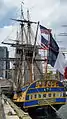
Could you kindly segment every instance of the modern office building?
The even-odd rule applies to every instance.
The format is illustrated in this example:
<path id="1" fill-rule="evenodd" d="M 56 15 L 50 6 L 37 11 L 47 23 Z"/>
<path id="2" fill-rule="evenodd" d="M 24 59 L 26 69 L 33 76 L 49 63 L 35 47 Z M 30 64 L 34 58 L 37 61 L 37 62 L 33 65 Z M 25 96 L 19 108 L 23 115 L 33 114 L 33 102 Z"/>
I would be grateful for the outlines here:
<path id="1" fill-rule="evenodd" d="M 8 48 L 3 46 L 4 47 L 0 46 L 0 59 L 4 59 L 2 60 L 0 60 L 0 77 L 4 78 L 8 78 L 9 77 L 7 69 L 11 68 L 10 67 L 10 65 L 9 61 L 5 60 L 10 57 L 9 56 Z"/>

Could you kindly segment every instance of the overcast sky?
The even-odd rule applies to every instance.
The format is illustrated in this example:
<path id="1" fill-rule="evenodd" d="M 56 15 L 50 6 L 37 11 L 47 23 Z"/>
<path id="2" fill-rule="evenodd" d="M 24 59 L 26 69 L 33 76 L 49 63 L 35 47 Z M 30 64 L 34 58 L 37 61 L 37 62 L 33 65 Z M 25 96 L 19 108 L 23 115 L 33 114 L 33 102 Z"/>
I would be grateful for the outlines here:
<path id="1" fill-rule="evenodd" d="M 67 25 L 67 0 L 24 0 L 24 3 L 23 8 L 25 12 L 23 13 L 26 13 L 26 10 L 29 9 L 30 11 L 30 16 L 32 20 L 36 21 L 40 21 L 40 24 L 52 29 L 53 35 L 55 34 L 55 38 L 57 42 L 58 42 L 60 47 L 67 48 L 67 36 L 58 36 L 59 34 L 64 32 L 67 33 L 67 27 L 63 27 L 62 25 Z M 18 18 L 20 13 L 21 0 L 0 0 L 0 42 L 4 41 L 6 42 L 8 38 L 10 38 L 11 31 L 14 37 L 15 32 L 14 34 L 16 27 L 16 23 L 14 28 L 14 21 L 10 20 L 10 18 Z M 14 29 L 14 31 L 11 30 Z"/>

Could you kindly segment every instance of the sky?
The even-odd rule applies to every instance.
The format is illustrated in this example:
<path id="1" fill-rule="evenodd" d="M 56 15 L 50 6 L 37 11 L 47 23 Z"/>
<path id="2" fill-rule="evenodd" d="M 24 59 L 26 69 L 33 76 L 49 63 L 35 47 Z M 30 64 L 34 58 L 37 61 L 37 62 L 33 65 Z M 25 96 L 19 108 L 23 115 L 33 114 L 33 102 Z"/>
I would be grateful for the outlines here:
<path id="1" fill-rule="evenodd" d="M 67 50 L 67 36 L 60 36 L 60 33 L 67 33 L 67 27 L 63 25 L 67 25 L 67 0 L 0 0 L 0 46 L 2 45 L 1 43 L 2 41 L 6 42 L 9 41 L 10 38 L 14 38 L 15 40 L 16 36 L 17 23 L 14 22 L 16 21 L 12 21 L 11 18 L 19 18 L 20 14 L 20 7 L 22 2 L 24 2 L 23 7 L 24 13 L 26 16 L 26 11 L 28 8 L 30 12 L 30 16 L 31 20 L 35 21 L 39 21 L 41 25 L 43 25 L 48 28 L 52 29 L 52 33 L 59 46 L 60 47 L 64 49 L 62 50 Z M 14 50 L 10 47 L 9 46 L 10 54 L 11 56 L 12 54 L 12 50 Z"/>

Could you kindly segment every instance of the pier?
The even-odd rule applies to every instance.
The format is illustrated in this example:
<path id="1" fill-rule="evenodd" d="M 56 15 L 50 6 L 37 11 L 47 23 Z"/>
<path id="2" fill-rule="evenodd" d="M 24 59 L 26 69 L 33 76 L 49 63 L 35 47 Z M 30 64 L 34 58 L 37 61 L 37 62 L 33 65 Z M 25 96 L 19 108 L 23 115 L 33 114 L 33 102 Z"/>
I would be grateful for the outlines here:
<path id="1" fill-rule="evenodd" d="M 17 106 L 8 98 L 4 95 L 3 94 L 1 95 L 0 93 L 0 119 L 31 119 L 31 118 L 28 113 L 26 113 Z"/>

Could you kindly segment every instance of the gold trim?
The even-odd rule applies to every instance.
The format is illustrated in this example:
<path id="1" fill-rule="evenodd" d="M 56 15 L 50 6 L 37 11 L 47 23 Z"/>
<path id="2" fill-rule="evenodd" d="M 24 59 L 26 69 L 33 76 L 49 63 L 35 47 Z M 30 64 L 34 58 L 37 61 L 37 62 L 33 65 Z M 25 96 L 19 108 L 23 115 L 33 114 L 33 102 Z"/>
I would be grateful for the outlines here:
<path id="1" fill-rule="evenodd" d="M 23 106 L 25 108 L 26 108 L 39 106 L 39 105 L 34 105 L 32 106 L 25 106 L 27 107 Z M 61 101 L 60 103 L 50 104 L 52 105 L 61 104 L 65 104 L 65 102 L 62 103 Z M 49 104 L 44 104 L 46 105 L 40 105 L 41 106 L 47 106 Z"/>
<path id="2" fill-rule="evenodd" d="M 43 99 L 44 100 L 50 99 L 50 98 L 41 98 L 41 99 L 39 98 L 37 99 L 26 100 L 24 102 L 30 102 L 30 101 L 38 100 L 38 101 Z M 65 97 L 61 97 L 61 98 L 65 98 Z M 55 98 L 51 98 L 51 99 L 55 99 Z M 23 101 L 22 101 L 23 102 Z"/>

